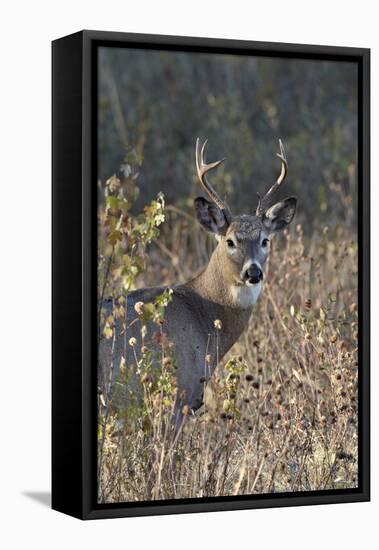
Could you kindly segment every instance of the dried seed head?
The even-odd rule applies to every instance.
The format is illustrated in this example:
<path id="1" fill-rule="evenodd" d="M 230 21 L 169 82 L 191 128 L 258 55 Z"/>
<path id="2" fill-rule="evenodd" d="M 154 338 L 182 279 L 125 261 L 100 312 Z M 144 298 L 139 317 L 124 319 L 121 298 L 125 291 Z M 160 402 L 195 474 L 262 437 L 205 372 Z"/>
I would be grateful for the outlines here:
<path id="1" fill-rule="evenodd" d="M 137 314 L 140 316 L 143 314 L 144 310 L 144 302 L 140 301 L 135 304 L 134 308 Z"/>
<path id="2" fill-rule="evenodd" d="M 214 321 L 214 325 L 216 329 L 216 330 L 220 331 L 222 328 L 222 324 L 221 320 L 217 319 Z"/>
<path id="3" fill-rule="evenodd" d="M 341 450 L 336 453 L 336 459 L 342 460 L 347 459 L 349 459 L 353 456 L 349 453 L 344 452 L 346 451 Z"/>
<path id="4" fill-rule="evenodd" d="M 250 374 L 246 374 L 245 379 L 248 383 L 249 382 L 253 381 L 253 376 Z"/>
<path id="5" fill-rule="evenodd" d="M 144 374 L 143 374 L 141 378 L 141 382 L 144 384 L 148 384 L 151 380 L 151 379 L 147 373 L 146 373 Z"/>
<path id="6" fill-rule="evenodd" d="M 337 334 L 333 334 L 330 338 L 330 340 L 329 338 L 330 343 L 335 343 L 337 340 Z"/>
<path id="7" fill-rule="evenodd" d="M 166 356 L 165 358 L 164 356 L 162 363 L 164 367 L 168 367 L 171 366 L 172 362 L 171 363 L 171 358 Z"/>
<path id="8" fill-rule="evenodd" d="M 211 363 L 212 359 L 212 358 L 211 354 L 207 354 L 205 358 L 206 363 L 209 364 Z"/>
<path id="9" fill-rule="evenodd" d="M 190 412 L 190 408 L 189 405 L 184 405 L 182 409 L 182 412 L 183 416 L 187 416 Z"/>
<path id="10" fill-rule="evenodd" d="M 205 383 L 206 382 L 206 378 L 203 376 L 199 379 L 200 383 Z"/>
<path id="11" fill-rule="evenodd" d="M 310 311 L 310 310 L 312 306 L 312 301 L 311 299 L 307 299 L 305 302 L 305 307 L 306 311 Z"/>
<path id="12" fill-rule="evenodd" d="M 135 337 L 131 337 L 129 340 L 129 344 L 131 347 L 135 347 L 137 344 L 137 339 Z"/>
<path id="13" fill-rule="evenodd" d="M 312 335 L 311 334 L 307 332 L 305 335 L 305 339 L 309 341 L 310 340 L 312 339 Z"/>

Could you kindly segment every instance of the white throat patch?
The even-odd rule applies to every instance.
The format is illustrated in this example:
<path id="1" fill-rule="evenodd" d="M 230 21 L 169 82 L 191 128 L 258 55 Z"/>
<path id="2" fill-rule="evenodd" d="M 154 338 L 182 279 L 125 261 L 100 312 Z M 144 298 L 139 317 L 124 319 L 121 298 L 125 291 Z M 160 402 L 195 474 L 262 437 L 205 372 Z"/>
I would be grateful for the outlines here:
<path id="1" fill-rule="evenodd" d="M 247 309 L 253 306 L 256 302 L 260 294 L 262 287 L 262 282 L 252 285 L 247 286 L 243 286 L 231 285 L 231 291 L 232 297 L 234 304 L 242 309 Z"/>

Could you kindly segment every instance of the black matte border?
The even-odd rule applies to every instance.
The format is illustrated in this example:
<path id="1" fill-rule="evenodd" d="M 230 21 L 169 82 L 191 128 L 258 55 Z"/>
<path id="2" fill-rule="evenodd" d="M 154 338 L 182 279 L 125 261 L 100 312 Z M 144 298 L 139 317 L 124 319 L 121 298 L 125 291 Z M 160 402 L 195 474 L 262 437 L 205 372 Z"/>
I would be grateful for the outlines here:
<path id="1" fill-rule="evenodd" d="M 81 503 L 60 510 L 85 519 L 89 519 L 261 508 L 366 501 L 370 500 L 370 259 L 369 255 L 370 239 L 370 49 L 256 42 L 231 40 L 102 32 L 98 31 L 83 31 L 82 111 L 75 116 L 82 116 L 82 162 L 81 166 L 82 202 L 82 272 L 75 270 L 76 284 L 82 287 L 82 342 L 81 347 L 82 365 L 78 367 L 76 378 L 70 385 L 80 385 L 82 389 L 81 414 L 77 419 L 81 426 L 82 441 L 80 447 L 76 443 L 69 449 L 59 449 L 59 443 L 55 452 L 73 452 L 82 469 Z M 334 490 L 227 497 L 221 497 L 97 505 L 96 475 L 97 449 L 96 441 L 97 425 L 96 385 L 97 368 L 96 308 L 97 236 L 97 52 L 99 47 L 131 48 L 274 57 L 337 61 L 356 63 L 359 71 L 358 178 L 358 235 L 359 273 L 358 278 L 359 300 L 359 327 L 358 331 L 359 355 L 359 472 L 357 489 Z M 54 473 L 62 479 L 62 486 L 70 471 Z M 74 512 L 79 506 L 81 513 Z M 55 273 L 56 279 L 63 276 Z M 58 42 L 69 40 L 69 36 Z M 54 319 L 58 312 L 53 312 Z"/>

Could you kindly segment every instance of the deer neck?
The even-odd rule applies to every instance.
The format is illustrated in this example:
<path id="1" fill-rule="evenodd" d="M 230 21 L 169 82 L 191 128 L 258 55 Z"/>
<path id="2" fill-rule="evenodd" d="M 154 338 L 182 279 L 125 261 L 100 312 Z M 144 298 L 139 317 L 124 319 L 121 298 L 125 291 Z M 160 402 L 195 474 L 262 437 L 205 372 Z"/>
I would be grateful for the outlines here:
<path id="1" fill-rule="evenodd" d="M 225 259 L 218 245 L 212 255 L 206 268 L 195 278 L 186 285 L 196 291 L 197 294 L 206 300 L 226 308 L 234 309 L 239 316 L 243 310 L 250 314 L 253 307 L 259 296 L 261 289 L 261 284 L 250 286 L 243 285 L 228 273 L 228 269 L 225 265 Z"/>
<path id="2" fill-rule="evenodd" d="M 213 327 L 214 320 L 218 319 L 222 322 L 223 344 L 223 348 L 222 352 L 226 353 L 239 337 L 247 325 L 255 302 L 259 295 L 260 287 L 250 287 L 240 286 L 234 281 L 226 276 L 225 266 L 225 262 L 220 252 L 219 247 L 216 247 L 206 268 L 197 277 L 186 284 L 185 287 L 189 288 L 196 293 L 202 303 L 202 311 L 204 316 L 207 317 L 209 325 Z"/>

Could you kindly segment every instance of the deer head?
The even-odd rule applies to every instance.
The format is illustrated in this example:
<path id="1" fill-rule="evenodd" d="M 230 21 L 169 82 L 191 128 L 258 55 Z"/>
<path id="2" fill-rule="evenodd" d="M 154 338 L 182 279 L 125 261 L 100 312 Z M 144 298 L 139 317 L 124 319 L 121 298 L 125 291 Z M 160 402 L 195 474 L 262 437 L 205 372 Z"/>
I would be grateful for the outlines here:
<path id="1" fill-rule="evenodd" d="M 270 206 L 273 196 L 282 184 L 287 174 L 287 162 L 283 145 L 279 139 L 280 151 L 277 155 L 281 161 L 281 171 L 279 177 L 263 196 L 259 197 L 258 205 L 254 214 L 246 214 L 238 216 L 233 216 L 229 207 L 219 196 L 207 180 L 207 174 L 221 164 L 225 159 L 207 164 L 205 160 L 205 149 L 207 141 L 201 146 L 199 138 L 196 144 L 196 164 L 197 172 L 200 182 L 210 199 L 199 197 L 194 200 L 197 217 L 201 225 L 209 232 L 214 233 L 218 241 L 217 252 L 223 272 L 223 277 L 227 280 L 233 294 L 241 302 L 241 295 L 246 297 L 242 300 L 249 306 L 257 293 L 251 291 L 260 289 L 264 275 L 263 268 L 270 249 L 270 239 L 273 234 L 285 228 L 293 219 L 296 209 L 296 198 L 292 197 L 280 201 Z M 245 291 L 250 288 L 250 292 Z"/>

